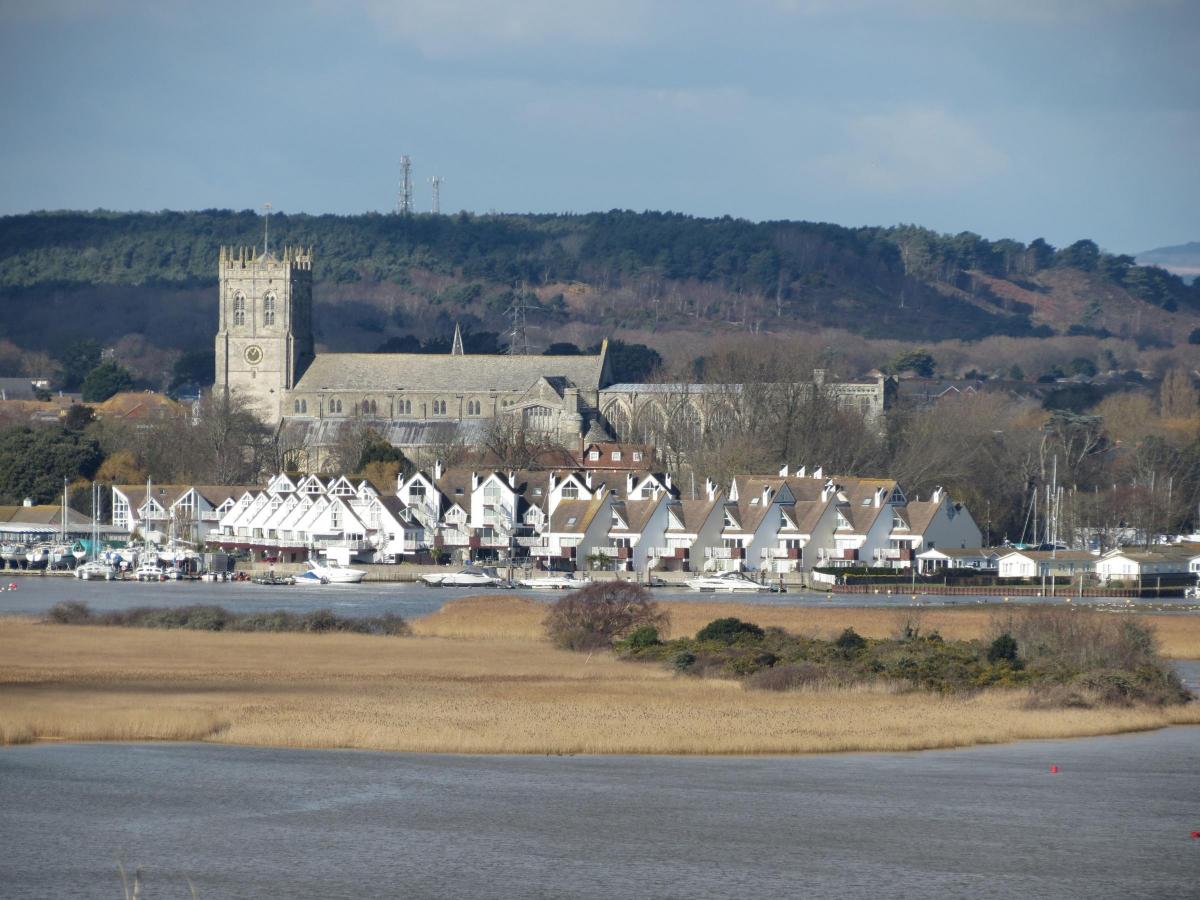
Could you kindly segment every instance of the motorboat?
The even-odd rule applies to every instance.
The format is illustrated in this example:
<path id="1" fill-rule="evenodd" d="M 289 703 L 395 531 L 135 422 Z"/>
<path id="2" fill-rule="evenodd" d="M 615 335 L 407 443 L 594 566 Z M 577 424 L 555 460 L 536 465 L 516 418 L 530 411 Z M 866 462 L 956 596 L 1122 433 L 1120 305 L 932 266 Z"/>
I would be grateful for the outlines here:
<path id="1" fill-rule="evenodd" d="M 361 582 L 367 574 L 365 570 L 357 569 L 344 566 L 335 560 L 329 560 L 324 565 L 311 559 L 307 561 L 308 571 L 301 576 L 301 580 L 312 581 L 317 581 L 324 584 L 356 584 Z"/>
<path id="2" fill-rule="evenodd" d="M 453 587 L 468 587 L 499 586 L 505 583 L 496 573 L 494 568 L 484 568 L 473 566 L 467 566 L 455 573 L 444 574 L 438 573 L 430 573 L 420 576 L 421 580 L 430 586 Z"/>
<path id="3" fill-rule="evenodd" d="M 759 583 L 739 572 L 726 572 L 699 576 L 683 582 L 693 590 L 704 592 L 771 592 L 771 587 Z"/>
<path id="4" fill-rule="evenodd" d="M 590 585 L 593 581 L 586 577 L 577 577 L 571 573 L 558 573 L 545 576 L 520 580 L 517 584 L 523 588 L 539 590 L 572 590 Z"/>
<path id="5" fill-rule="evenodd" d="M 200 579 L 205 582 L 226 582 L 231 580 L 230 573 L 226 572 L 210 571 L 206 571 L 200 575 Z"/>
<path id="6" fill-rule="evenodd" d="M 91 560 L 77 567 L 74 571 L 74 576 L 82 580 L 104 580 L 109 581 L 114 580 L 116 574 L 112 566 L 100 560 Z"/>

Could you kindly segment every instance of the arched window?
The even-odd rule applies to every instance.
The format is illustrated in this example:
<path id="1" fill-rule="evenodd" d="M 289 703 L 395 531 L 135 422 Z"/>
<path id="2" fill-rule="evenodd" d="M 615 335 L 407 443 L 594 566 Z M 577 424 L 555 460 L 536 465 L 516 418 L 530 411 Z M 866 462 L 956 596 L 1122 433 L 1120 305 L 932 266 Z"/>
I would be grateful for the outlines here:
<path id="1" fill-rule="evenodd" d="M 369 401 L 370 411 L 371 415 L 378 415 L 378 406 L 376 400 L 373 399 Z"/>
<path id="2" fill-rule="evenodd" d="M 342 403 L 340 399 L 332 399 L 330 407 L 331 412 L 339 414 L 342 412 Z"/>
<path id="3" fill-rule="evenodd" d="M 241 326 L 245 324 L 246 306 L 246 298 L 241 292 L 237 292 L 234 298 L 234 325 Z"/>
<path id="4" fill-rule="evenodd" d="M 412 404 L 411 400 L 403 400 L 403 413 L 410 415 L 412 414 Z"/>
<path id="5" fill-rule="evenodd" d="M 298 399 L 294 401 L 294 413 L 298 414 L 300 411 L 300 402 Z"/>
<path id="6" fill-rule="evenodd" d="M 306 414 L 307 412 L 307 403 L 305 398 L 300 401 L 300 412 Z"/>
<path id="7" fill-rule="evenodd" d="M 268 293 L 264 296 L 263 305 L 263 322 L 264 326 L 273 326 L 275 323 L 275 313 L 276 299 L 274 293 Z"/>

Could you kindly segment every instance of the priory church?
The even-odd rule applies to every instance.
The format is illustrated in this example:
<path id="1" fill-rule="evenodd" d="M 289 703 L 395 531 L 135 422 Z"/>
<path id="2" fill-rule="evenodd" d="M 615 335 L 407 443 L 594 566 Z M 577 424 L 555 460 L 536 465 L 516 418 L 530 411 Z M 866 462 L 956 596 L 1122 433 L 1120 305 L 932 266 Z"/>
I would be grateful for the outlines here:
<path id="1" fill-rule="evenodd" d="M 500 416 L 518 417 L 525 428 L 547 435 L 564 447 L 575 451 L 585 442 L 617 440 L 653 443 L 653 434 L 670 419 L 688 418 L 699 428 L 729 411 L 705 402 L 721 385 L 614 384 L 605 341 L 596 354 L 551 356 L 528 354 L 489 355 L 464 353 L 458 328 L 450 353 L 315 353 L 312 318 L 312 250 L 288 247 L 259 254 L 254 248 L 221 247 L 219 259 L 219 318 L 216 345 L 215 391 L 237 391 L 264 421 L 281 429 L 289 445 L 314 450 L 336 444 L 341 431 L 356 422 L 367 421 L 395 446 L 408 449 L 450 443 L 456 436 L 470 444 L 482 438 L 490 422 Z M 887 398 L 886 384 L 880 379 L 870 382 L 829 384 L 839 403 L 860 410 L 868 419 L 882 416 Z"/>

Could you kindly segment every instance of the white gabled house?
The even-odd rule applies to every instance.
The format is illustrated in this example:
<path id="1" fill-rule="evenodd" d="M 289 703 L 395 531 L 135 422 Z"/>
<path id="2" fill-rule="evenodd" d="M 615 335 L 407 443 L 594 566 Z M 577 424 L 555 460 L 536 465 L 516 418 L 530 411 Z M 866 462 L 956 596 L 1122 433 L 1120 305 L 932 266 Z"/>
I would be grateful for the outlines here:
<path id="1" fill-rule="evenodd" d="M 598 556 L 595 549 L 607 546 L 607 535 L 612 519 L 613 492 L 601 488 L 589 499 L 565 499 L 558 503 L 538 544 L 530 548 L 530 553 L 544 568 L 563 571 L 590 569 L 589 558 L 595 560 Z"/>
<path id="2" fill-rule="evenodd" d="M 667 520 L 663 531 L 661 544 L 648 546 L 647 557 L 655 562 L 658 568 L 667 571 L 701 571 L 705 560 L 704 548 L 721 546 L 721 533 L 724 527 L 724 496 L 710 479 L 705 481 L 703 497 L 695 499 L 669 499 L 666 504 Z"/>
<path id="3" fill-rule="evenodd" d="M 1200 571 L 1200 545 L 1155 545 L 1149 549 L 1133 548 L 1118 548 L 1105 554 L 1096 562 L 1095 571 L 1098 578 L 1102 583 L 1117 581 L 1129 581 L 1142 582 L 1166 576 L 1175 581 Z"/>

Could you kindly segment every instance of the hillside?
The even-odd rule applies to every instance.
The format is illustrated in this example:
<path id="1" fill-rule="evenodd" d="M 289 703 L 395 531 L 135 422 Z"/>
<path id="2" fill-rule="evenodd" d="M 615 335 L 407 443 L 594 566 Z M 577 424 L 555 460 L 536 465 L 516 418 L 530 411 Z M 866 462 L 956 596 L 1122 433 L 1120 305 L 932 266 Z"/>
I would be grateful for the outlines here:
<path id="1" fill-rule="evenodd" d="M 1188 280 L 1195 279 L 1200 273 L 1200 242 L 1189 242 L 1184 244 L 1153 249 L 1137 255 L 1138 265 L 1161 267 Z"/>
<path id="2" fill-rule="evenodd" d="M 1084 334 L 1170 345 L 1197 325 L 1200 291 L 1161 269 L 1136 266 L 1132 258 L 1104 255 L 1088 240 L 1058 250 L 1044 242 L 988 241 L 970 233 L 948 236 L 912 226 L 852 229 L 825 223 L 700 219 L 669 213 L 615 211 L 582 215 L 333 216 L 273 215 L 270 226 L 272 244 L 312 245 L 316 250 L 315 316 L 319 343 L 329 349 L 373 350 L 390 337 L 444 338 L 459 319 L 471 331 L 507 331 L 506 312 L 518 298 L 526 306 L 533 349 L 561 339 L 584 344 L 606 334 L 741 333 L 842 329 L 868 338 L 926 342 Z M 71 342 L 88 338 L 113 347 L 148 380 L 164 377 L 179 352 L 209 348 L 216 319 L 216 257 L 220 244 L 261 244 L 263 220 L 253 212 L 208 211 L 182 213 L 40 213 L 0 218 L 0 286 L 8 351 L 0 353 L 0 369 L 45 367 Z"/>

